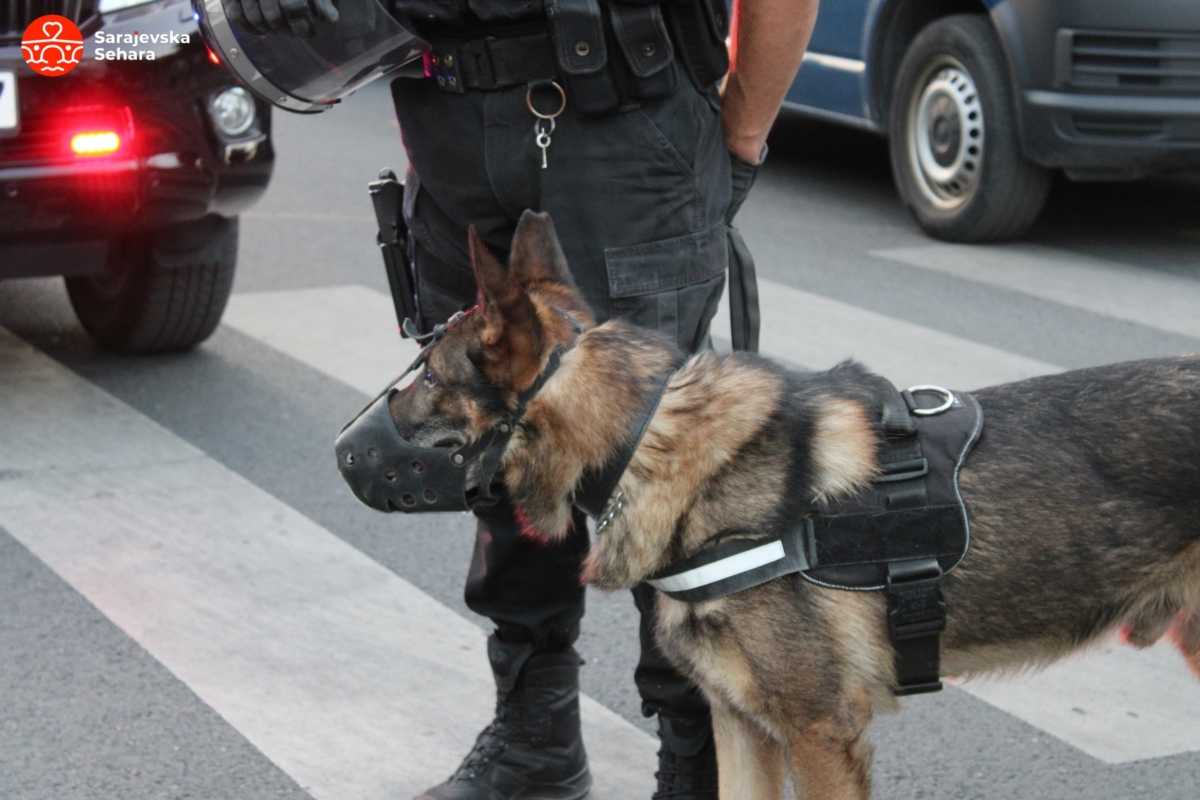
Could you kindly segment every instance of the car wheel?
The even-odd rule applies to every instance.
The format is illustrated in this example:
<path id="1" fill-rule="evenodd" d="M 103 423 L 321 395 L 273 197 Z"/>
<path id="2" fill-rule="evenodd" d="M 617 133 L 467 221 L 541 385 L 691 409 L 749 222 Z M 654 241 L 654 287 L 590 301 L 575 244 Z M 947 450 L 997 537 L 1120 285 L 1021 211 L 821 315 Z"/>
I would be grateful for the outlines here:
<path id="1" fill-rule="evenodd" d="M 944 17 L 923 29 L 906 52 L 898 71 L 890 114 L 890 155 L 896 183 L 903 199 L 927 234 L 950 241 L 979 242 L 1018 237 L 1028 231 L 1043 208 L 1050 188 L 1050 172 L 1026 160 L 1021 153 L 1012 99 L 1012 88 L 999 40 L 987 18 L 976 13 Z"/>
<path id="2" fill-rule="evenodd" d="M 65 278 L 70 300 L 84 328 L 101 345 L 116 352 L 145 354 L 186 350 L 205 340 L 215 330 L 231 292 L 236 264 L 238 221 L 213 216 L 114 243 L 104 272 L 100 274 Z"/>

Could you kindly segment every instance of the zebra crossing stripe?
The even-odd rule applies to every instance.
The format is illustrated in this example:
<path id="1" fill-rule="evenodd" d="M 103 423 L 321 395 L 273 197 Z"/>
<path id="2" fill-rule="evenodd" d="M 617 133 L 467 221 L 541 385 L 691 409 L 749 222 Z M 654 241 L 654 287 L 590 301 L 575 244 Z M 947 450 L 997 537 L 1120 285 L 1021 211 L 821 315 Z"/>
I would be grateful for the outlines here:
<path id="1" fill-rule="evenodd" d="M 938 244 L 877 250 L 872 252 L 874 256 L 1004 289 L 1020 292 L 1044 300 L 1169 332 L 1200 339 L 1200 315 L 1197 311 L 1200 283 L 1195 278 L 1139 267 L 1135 268 L 1034 245 L 1010 245 L 995 247 Z"/>
<path id="2" fill-rule="evenodd" d="M 854 358 L 902 386 L 929 383 L 967 389 L 1059 371 L 1059 367 L 817 295 L 768 280 L 759 279 L 759 293 L 762 324 L 759 347 L 764 354 L 815 369 L 825 369 L 846 358 Z M 728 320 L 728 294 L 722 298 L 717 320 Z M 723 322 L 714 322 L 712 331 L 720 336 L 727 328 Z"/>

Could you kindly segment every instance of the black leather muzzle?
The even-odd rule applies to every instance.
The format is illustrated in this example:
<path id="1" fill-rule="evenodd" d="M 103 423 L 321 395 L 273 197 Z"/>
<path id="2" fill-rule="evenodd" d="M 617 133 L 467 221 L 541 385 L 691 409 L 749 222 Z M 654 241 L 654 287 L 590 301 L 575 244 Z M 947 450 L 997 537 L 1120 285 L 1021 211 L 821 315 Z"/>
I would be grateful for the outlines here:
<path id="1" fill-rule="evenodd" d="M 460 447 L 416 445 L 402 437 L 389 411 L 389 400 L 398 389 L 392 387 L 379 396 L 343 428 L 336 440 L 335 449 L 341 474 L 359 500 L 374 509 L 387 512 L 465 511 L 496 503 L 499 498 L 495 480 L 504 450 L 512 433 L 512 424 L 503 421 L 488 431 L 481 439 Z"/>

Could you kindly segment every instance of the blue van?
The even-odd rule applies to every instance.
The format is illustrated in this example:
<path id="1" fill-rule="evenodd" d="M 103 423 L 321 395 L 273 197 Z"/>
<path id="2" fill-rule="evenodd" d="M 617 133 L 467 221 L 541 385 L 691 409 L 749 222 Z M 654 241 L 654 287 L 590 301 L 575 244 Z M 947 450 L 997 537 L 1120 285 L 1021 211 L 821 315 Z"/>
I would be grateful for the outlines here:
<path id="1" fill-rule="evenodd" d="M 1168 171 L 1200 168 L 1200 0 L 827 0 L 822 3 L 811 46 L 786 102 L 803 113 L 887 135 L 897 189 L 923 229 L 935 237 L 957 241 L 984 241 L 1018 237 L 1030 228 L 1045 204 L 1052 170 L 1063 170 L 1072 179 L 1131 179 Z"/>

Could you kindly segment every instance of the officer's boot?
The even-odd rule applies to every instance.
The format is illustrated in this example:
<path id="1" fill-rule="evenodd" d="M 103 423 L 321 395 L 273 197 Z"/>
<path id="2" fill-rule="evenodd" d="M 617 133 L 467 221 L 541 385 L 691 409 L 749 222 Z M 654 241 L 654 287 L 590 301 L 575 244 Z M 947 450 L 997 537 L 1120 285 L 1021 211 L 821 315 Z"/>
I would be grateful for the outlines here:
<path id="1" fill-rule="evenodd" d="M 690 718 L 670 717 L 659 713 L 660 748 L 658 753 L 659 767 L 656 773 L 657 788 L 651 800 L 718 800 L 718 772 L 711 720 L 708 715 Z"/>
<path id="2" fill-rule="evenodd" d="M 488 653 L 497 685 L 495 720 L 480 733 L 473 747 L 454 774 L 443 783 L 422 794 L 417 800 L 578 800 L 587 796 L 591 783 L 580 727 L 578 671 L 581 660 L 572 648 L 558 651 L 536 651 L 531 643 L 505 643 L 494 634 L 488 640 Z"/>

